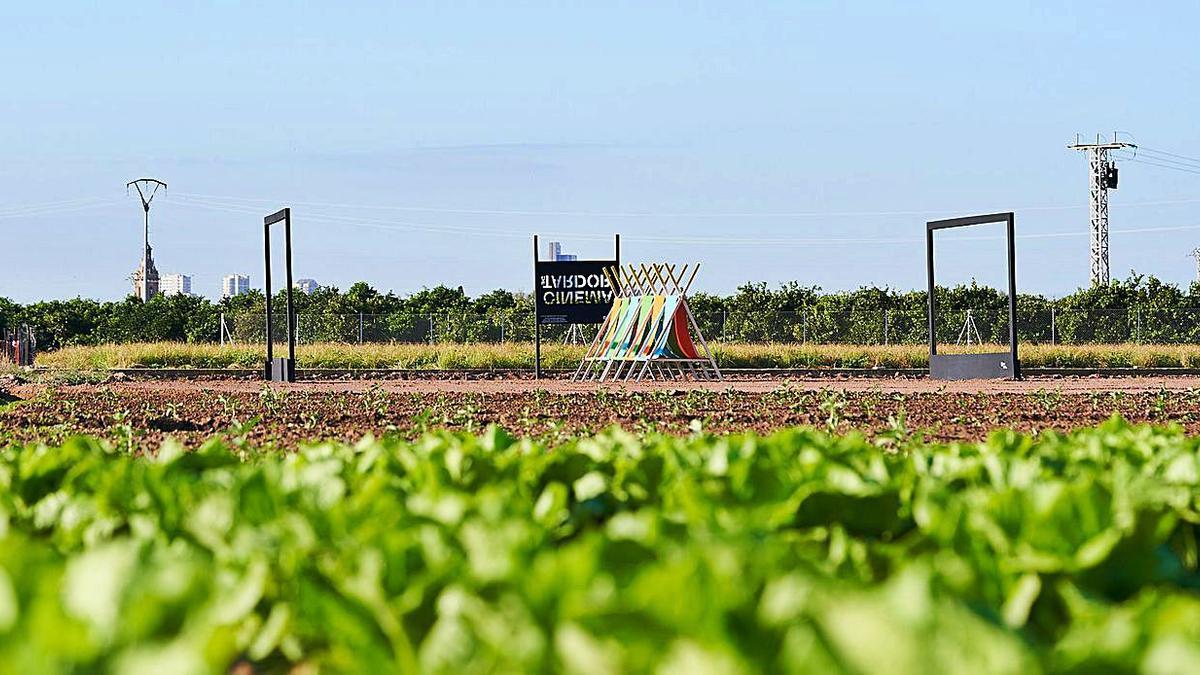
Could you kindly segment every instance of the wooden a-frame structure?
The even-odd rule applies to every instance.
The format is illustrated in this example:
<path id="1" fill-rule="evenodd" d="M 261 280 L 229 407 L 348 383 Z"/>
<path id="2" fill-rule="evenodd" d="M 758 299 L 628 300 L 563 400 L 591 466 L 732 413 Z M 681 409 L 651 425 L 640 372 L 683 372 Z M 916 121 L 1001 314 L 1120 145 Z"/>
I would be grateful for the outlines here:
<path id="1" fill-rule="evenodd" d="M 611 381 L 672 380 L 682 379 L 721 380 L 721 373 L 687 302 L 687 293 L 700 266 L 686 264 L 679 270 L 674 264 L 642 264 L 605 268 L 604 273 L 613 291 L 613 305 L 572 378 L 576 380 Z"/>

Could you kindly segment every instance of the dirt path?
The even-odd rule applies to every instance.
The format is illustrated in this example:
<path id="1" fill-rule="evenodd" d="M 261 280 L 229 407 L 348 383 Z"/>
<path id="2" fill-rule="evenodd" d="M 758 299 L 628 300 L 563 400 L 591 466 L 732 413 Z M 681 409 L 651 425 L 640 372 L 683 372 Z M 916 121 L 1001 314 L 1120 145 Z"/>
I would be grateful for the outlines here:
<path id="1" fill-rule="evenodd" d="M 287 392 L 363 392 L 377 390 L 394 393 L 417 394 L 477 393 L 482 394 L 527 394 L 538 391 L 560 394 L 590 394 L 602 390 L 614 392 L 693 391 L 766 393 L 785 388 L 807 391 L 871 392 L 905 394 L 932 393 L 996 393 L 1033 394 L 1041 392 L 1079 393 L 1100 392 L 1124 392 L 1129 393 L 1200 390 L 1200 376 L 1104 377 L 1037 377 L 1015 382 L 1006 380 L 941 381 L 926 378 L 845 376 L 841 377 L 728 379 L 718 382 L 639 382 L 604 384 L 556 379 L 428 380 L 372 380 L 304 381 L 290 384 L 273 382 L 270 387 Z M 267 384 L 259 380 L 212 379 L 208 380 L 139 380 L 96 385 L 78 385 L 58 388 L 64 391 L 88 392 L 101 390 L 154 393 L 167 392 L 259 393 Z M 32 398 L 45 389 L 42 385 L 29 384 L 12 387 L 11 392 L 22 398 Z"/>
<path id="2" fill-rule="evenodd" d="M 922 379 L 831 379 L 730 381 L 710 384 L 646 384 L 609 387 L 549 380 L 306 382 L 268 387 L 260 381 L 148 381 L 69 386 L 21 385 L 11 389 L 22 401 L 0 407 L 0 442 L 58 441 L 77 432 L 99 435 L 133 448 L 154 449 L 169 435 L 193 447 L 216 435 L 236 441 L 291 447 L 302 442 L 326 438 L 355 440 L 366 434 L 398 433 L 409 437 L 434 427 L 476 431 L 495 423 L 517 434 L 560 440 L 615 425 L 631 430 L 686 434 L 701 430 L 713 433 L 762 432 L 804 424 L 838 431 L 857 430 L 883 441 L 898 434 L 920 433 L 934 440 L 978 440 L 1003 427 L 1033 433 L 1051 429 L 1061 431 L 1098 424 L 1117 413 L 1133 422 L 1178 423 L 1191 433 L 1200 433 L 1200 378 L 1120 378 L 941 383 Z"/>

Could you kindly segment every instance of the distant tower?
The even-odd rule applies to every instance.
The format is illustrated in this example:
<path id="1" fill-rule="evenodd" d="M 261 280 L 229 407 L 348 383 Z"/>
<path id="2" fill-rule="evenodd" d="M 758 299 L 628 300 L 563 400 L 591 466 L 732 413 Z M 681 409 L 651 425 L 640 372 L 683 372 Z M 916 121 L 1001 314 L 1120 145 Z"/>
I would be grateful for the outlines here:
<path id="1" fill-rule="evenodd" d="M 1197 269 L 1196 272 L 1196 281 L 1200 284 L 1200 248 L 1194 248 L 1188 255 L 1196 260 Z"/>
<path id="2" fill-rule="evenodd" d="M 222 282 L 222 298 L 229 298 L 249 292 L 250 279 L 248 275 L 233 274 L 224 276 Z"/>
<path id="3" fill-rule="evenodd" d="M 150 206 L 159 188 L 167 189 L 166 183 L 154 178 L 140 178 L 127 183 L 127 189 L 132 186 L 136 189 L 144 211 L 144 244 L 141 263 L 132 278 L 135 286 L 134 291 L 138 298 L 145 302 L 158 293 L 159 287 L 159 275 L 153 261 L 151 248 L 148 238 L 148 227 Z"/>
<path id="4" fill-rule="evenodd" d="M 320 289 L 320 285 L 316 280 L 308 278 L 304 278 L 297 280 L 294 284 L 295 288 L 306 294 L 311 294 L 315 293 Z"/>
<path id="5" fill-rule="evenodd" d="M 1096 143 L 1082 143 L 1079 139 L 1067 148 L 1086 152 L 1089 160 L 1090 248 L 1090 273 L 1092 285 L 1108 284 L 1110 278 L 1109 265 L 1109 228 L 1108 189 L 1117 189 L 1118 175 L 1117 167 L 1109 161 L 1109 151 L 1126 148 L 1137 148 L 1134 144 L 1117 141 L 1115 131 L 1113 142 L 1103 142 L 1097 134 Z"/>
<path id="6" fill-rule="evenodd" d="M 145 302 L 159 293 L 160 277 L 153 260 L 151 248 L 148 242 L 145 246 L 145 251 L 142 262 L 131 277 L 134 287 L 134 294 L 141 300 Z"/>
<path id="7" fill-rule="evenodd" d="M 548 243 L 547 250 L 549 261 L 573 261 L 577 260 L 577 255 L 573 254 L 566 254 L 562 253 L 561 242 L 552 241 Z"/>
<path id="8" fill-rule="evenodd" d="M 189 275 L 177 273 L 162 274 L 159 280 L 159 293 L 165 296 L 180 295 L 192 295 L 192 279 Z"/>

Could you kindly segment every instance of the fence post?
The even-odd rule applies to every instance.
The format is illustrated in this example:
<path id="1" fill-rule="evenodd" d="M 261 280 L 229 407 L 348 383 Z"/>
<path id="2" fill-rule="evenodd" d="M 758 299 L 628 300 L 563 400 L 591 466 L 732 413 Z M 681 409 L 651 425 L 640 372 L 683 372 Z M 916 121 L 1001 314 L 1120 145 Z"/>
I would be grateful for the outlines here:
<path id="1" fill-rule="evenodd" d="M 890 321 L 890 309 L 884 309 L 884 344 L 885 346 L 889 345 Z"/>
<path id="2" fill-rule="evenodd" d="M 1050 328 L 1051 338 L 1051 344 L 1054 345 L 1056 344 L 1056 309 L 1052 304 L 1051 309 L 1051 324 Z"/>
<path id="3" fill-rule="evenodd" d="M 218 327 L 219 333 L 219 341 L 221 346 L 224 346 L 225 342 L 224 340 L 225 334 L 225 325 L 224 312 L 220 312 L 220 318 Z"/>
<path id="4" fill-rule="evenodd" d="M 724 308 L 722 311 L 721 334 L 721 339 L 722 343 L 727 341 L 726 329 L 727 325 L 727 312 Z"/>
<path id="5" fill-rule="evenodd" d="M 807 344 L 807 307 L 801 309 L 802 317 L 802 344 Z"/>
<path id="6" fill-rule="evenodd" d="M 358 314 L 358 343 L 361 345 L 363 342 L 363 313 L 360 311 Z"/>
<path id="7" fill-rule="evenodd" d="M 1139 306 L 1136 310 L 1136 341 L 1140 343 L 1141 341 L 1141 336 L 1142 314 L 1141 309 Z"/>
<path id="8" fill-rule="evenodd" d="M 428 318 L 429 328 L 429 344 L 434 344 L 435 340 L 435 330 L 434 315 L 430 314 L 427 318 Z"/>

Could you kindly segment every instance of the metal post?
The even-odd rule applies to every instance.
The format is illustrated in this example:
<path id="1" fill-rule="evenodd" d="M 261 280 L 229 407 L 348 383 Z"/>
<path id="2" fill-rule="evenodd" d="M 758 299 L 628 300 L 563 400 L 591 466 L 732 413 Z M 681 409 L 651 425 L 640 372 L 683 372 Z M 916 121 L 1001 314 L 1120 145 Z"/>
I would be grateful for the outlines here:
<path id="1" fill-rule="evenodd" d="M 144 202 L 144 239 L 142 269 L 142 298 L 143 302 L 149 302 L 149 286 L 148 282 L 149 270 L 149 262 L 148 225 L 149 204 Z"/>
<path id="2" fill-rule="evenodd" d="M 802 344 L 807 344 L 807 307 L 801 309 L 802 319 Z M 794 338 L 794 332 L 793 335 Z"/>
<path id="3" fill-rule="evenodd" d="M 722 311 L 722 323 L 721 340 L 724 344 L 727 340 L 726 330 L 727 324 L 727 312 L 724 308 Z"/>
<path id="4" fill-rule="evenodd" d="M 1141 341 L 1142 314 L 1140 306 L 1136 310 L 1136 336 L 1135 341 L 1140 343 Z"/>
<path id="5" fill-rule="evenodd" d="M 1012 373 L 1014 381 L 1021 379 L 1020 366 L 1018 357 L 1016 303 L 1017 299 L 1017 294 L 1015 276 L 1015 238 L 1014 227 L 1015 215 L 1010 212 L 1007 217 L 1007 243 L 1009 302 L 1009 333 Z"/>
<path id="6" fill-rule="evenodd" d="M 358 314 L 358 343 L 361 345 L 363 342 L 363 313 L 360 311 Z"/>
<path id="7" fill-rule="evenodd" d="M 264 225 L 265 261 L 264 281 L 265 285 L 266 349 L 266 379 L 271 380 L 273 358 L 273 327 L 272 304 L 272 282 L 270 252 L 270 224 Z"/>
<path id="8" fill-rule="evenodd" d="M 1051 343 L 1052 345 L 1056 344 L 1056 309 L 1052 304 L 1051 309 Z"/>
<path id="9" fill-rule="evenodd" d="M 537 265 L 539 253 L 538 248 L 538 235 L 533 235 L 533 242 L 534 281 L 533 290 L 534 294 L 535 344 L 535 379 L 541 379 L 541 342 L 540 315 L 536 295 L 538 286 L 537 271 Z"/>
<path id="10" fill-rule="evenodd" d="M 290 208 L 284 208 L 286 271 L 286 279 L 287 287 L 286 294 L 288 338 L 288 356 L 290 367 L 294 367 L 295 359 L 296 333 L 296 318 L 294 309 L 292 255 Z"/>
<path id="11" fill-rule="evenodd" d="M 934 253 L 933 230 L 927 227 L 926 247 L 927 251 L 927 279 L 928 287 L 927 291 L 929 351 L 932 363 L 932 357 L 936 355 L 936 327 L 935 323 L 936 307 L 934 265 Z"/>

